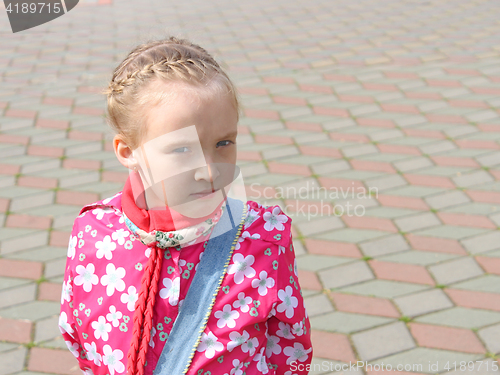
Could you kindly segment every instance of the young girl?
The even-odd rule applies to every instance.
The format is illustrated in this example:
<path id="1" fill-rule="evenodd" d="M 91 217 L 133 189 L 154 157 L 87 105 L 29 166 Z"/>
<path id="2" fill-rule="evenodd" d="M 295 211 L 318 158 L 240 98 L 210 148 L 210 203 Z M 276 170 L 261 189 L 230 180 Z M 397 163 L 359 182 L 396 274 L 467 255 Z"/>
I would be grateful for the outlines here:
<path id="1" fill-rule="evenodd" d="M 110 198 L 85 206 L 75 220 L 69 244 L 59 325 L 67 345 L 85 374 L 174 375 L 185 373 L 195 375 L 307 374 L 306 369 L 312 358 L 310 327 L 299 285 L 291 235 L 291 220 L 278 206 L 266 207 L 252 201 L 244 203 L 228 197 L 229 187 L 237 174 L 236 159 L 236 139 L 239 108 L 235 88 L 224 71 L 204 49 L 187 41 L 171 38 L 141 45 L 134 49 L 116 69 L 107 91 L 109 121 L 116 133 L 113 143 L 117 159 L 131 171 L 123 191 Z"/>

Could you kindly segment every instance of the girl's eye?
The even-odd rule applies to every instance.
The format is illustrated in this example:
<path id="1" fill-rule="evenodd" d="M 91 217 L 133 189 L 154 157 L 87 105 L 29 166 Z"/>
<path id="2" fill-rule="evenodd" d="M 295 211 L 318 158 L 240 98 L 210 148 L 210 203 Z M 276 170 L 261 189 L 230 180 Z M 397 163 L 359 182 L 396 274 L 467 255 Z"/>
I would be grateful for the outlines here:
<path id="1" fill-rule="evenodd" d="M 177 153 L 182 153 L 189 152 L 189 148 L 187 147 L 179 147 L 181 148 L 177 148 L 173 150 L 172 151 L 172 152 Z"/>
<path id="2" fill-rule="evenodd" d="M 221 141 L 217 143 L 216 148 L 218 148 L 220 146 L 226 146 L 233 143 L 232 141 L 228 140 L 223 140 L 225 141 Z"/>

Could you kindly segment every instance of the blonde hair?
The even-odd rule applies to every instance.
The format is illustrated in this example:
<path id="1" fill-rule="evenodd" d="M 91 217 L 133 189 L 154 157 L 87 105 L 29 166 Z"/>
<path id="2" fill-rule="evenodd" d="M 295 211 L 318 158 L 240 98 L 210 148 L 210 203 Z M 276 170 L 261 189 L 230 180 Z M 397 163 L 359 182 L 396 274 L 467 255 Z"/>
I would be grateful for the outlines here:
<path id="1" fill-rule="evenodd" d="M 209 53 L 201 47 L 185 39 L 179 39 L 175 37 L 170 37 L 166 39 L 147 42 L 136 47 L 129 54 L 116 68 L 108 87 L 103 92 L 107 97 L 108 124 L 116 133 L 120 135 L 126 144 L 133 149 L 138 147 L 139 143 L 146 131 L 145 120 L 145 109 L 162 101 L 169 95 L 155 89 L 154 84 L 160 80 L 164 82 L 181 82 L 198 89 L 202 89 L 210 94 L 229 94 L 239 117 L 240 106 L 236 89 L 226 73 Z M 179 86 L 170 86 L 176 88 Z"/>

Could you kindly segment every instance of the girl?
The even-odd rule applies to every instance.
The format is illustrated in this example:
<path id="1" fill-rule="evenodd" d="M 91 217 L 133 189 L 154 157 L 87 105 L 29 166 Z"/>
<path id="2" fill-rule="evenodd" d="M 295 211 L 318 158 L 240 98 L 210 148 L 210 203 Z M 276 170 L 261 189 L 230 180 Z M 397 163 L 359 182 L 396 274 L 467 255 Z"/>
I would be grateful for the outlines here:
<path id="1" fill-rule="evenodd" d="M 171 38 L 141 45 L 134 49 L 116 69 L 107 90 L 108 119 L 116 134 L 113 144 L 117 159 L 131 171 L 123 191 L 110 198 L 85 206 L 75 220 L 69 244 L 59 323 L 64 339 L 85 374 L 174 375 L 181 374 L 305 374 L 312 357 L 309 322 L 298 282 L 296 265 L 291 236 L 291 220 L 278 206 L 266 207 L 252 201 L 243 202 L 227 197 L 238 170 L 236 166 L 236 141 L 239 106 L 234 86 L 215 60 L 202 48 L 187 41 Z"/>

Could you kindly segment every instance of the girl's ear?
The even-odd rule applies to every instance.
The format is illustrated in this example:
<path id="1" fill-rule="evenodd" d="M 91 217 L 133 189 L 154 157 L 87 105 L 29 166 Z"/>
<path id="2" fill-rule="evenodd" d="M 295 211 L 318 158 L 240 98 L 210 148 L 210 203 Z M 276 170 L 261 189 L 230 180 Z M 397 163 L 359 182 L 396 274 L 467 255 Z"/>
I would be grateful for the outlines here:
<path id="1" fill-rule="evenodd" d="M 133 151 L 127 144 L 124 140 L 122 136 L 119 134 L 113 138 L 113 147 L 117 158 L 122 165 L 129 169 L 136 170 L 138 166 L 138 162 L 135 158 L 132 151 Z"/>

